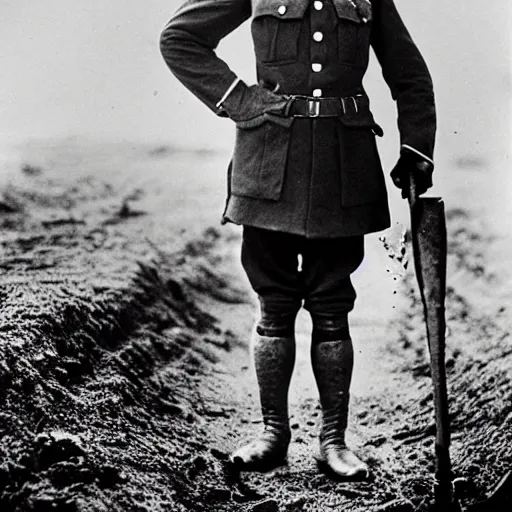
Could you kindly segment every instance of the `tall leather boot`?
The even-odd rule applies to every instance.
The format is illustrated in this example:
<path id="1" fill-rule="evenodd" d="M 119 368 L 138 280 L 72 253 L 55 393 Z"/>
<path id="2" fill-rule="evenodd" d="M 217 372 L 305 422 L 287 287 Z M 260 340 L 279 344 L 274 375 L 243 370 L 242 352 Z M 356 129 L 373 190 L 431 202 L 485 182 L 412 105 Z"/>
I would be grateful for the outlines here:
<path id="1" fill-rule="evenodd" d="M 268 337 L 255 334 L 253 349 L 253 355 L 259 390 L 264 429 L 259 437 L 238 449 L 231 456 L 231 460 L 239 469 L 253 471 L 267 471 L 286 463 L 286 457 L 291 435 L 289 426 L 288 407 L 288 391 L 295 360 L 295 338 Z"/>
<path id="2" fill-rule="evenodd" d="M 353 364 L 353 350 L 352 343 L 350 339 L 345 340 L 314 343 L 311 348 L 312 365 L 319 392 L 323 415 L 318 461 L 321 468 L 335 477 L 354 480 L 368 478 L 368 466 L 356 456 L 345 444 L 345 431 L 347 427 L 349 406 L 349 393 Z"/>

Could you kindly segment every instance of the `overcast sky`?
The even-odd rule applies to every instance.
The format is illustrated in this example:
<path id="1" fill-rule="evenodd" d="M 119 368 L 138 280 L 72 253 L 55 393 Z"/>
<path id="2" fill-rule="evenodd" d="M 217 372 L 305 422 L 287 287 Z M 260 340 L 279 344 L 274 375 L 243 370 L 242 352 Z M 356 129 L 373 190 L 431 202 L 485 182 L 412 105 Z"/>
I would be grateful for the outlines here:
<path id="1" fill-rule="evenodd" d="M 86 134 L 102 137 L 154 141 L 171 141 L 175 144 L 191 146 L 230 147 L 234 128 L 229 120 L 218 119 L 177 83 L 165 66 L 159 52 L 158 41 L 161 29 L 180 2 L 176 0 L 87 0 L 0 0 L 0 144 L 33 137 L 50 137 Z M 509 0 L 397 0 L 397 4 L 412 34 L 429 64 L 434 78 L 439 111 L 440 127 L 437 150 L 443 157 L 472 154 L 487 158 L 491 155 L 510 153 L 510 115 L 512 86 L 510 56 L 512 27 Z M 252 50 L 247 23 L 221 44 L 220 53 L 246 81 L 254 82 Z M 394 106 L 374 64 L 366 82 L 378 121 L 383 124 L 394 146 Z"/>

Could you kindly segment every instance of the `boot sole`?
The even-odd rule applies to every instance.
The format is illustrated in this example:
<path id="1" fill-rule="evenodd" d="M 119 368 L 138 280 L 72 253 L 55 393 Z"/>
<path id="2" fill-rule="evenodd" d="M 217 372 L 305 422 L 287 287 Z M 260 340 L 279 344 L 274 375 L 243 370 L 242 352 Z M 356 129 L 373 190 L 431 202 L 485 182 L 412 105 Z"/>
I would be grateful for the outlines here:
<path id="1" fill-rule="evenodd" d="M 342 482 L 346 482 L 367 481 L 370 477 L 370 473 L 368 469 L 362 469 L 351 475 L 342 475 L 333 470 L 326 462 L 320 459 L 315 460 L 320 471 L 324 474 L 334 480 Z"/>

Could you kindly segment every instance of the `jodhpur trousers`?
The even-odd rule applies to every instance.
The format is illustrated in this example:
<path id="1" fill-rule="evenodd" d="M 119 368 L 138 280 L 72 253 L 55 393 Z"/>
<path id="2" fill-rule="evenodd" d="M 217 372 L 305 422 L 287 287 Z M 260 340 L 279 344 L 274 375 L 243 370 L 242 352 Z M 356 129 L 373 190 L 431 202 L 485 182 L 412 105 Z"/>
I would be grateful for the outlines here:
<path id="1" fill-rule="evenodd" d="M 314 239 L 292 234 L 268 230 L 244 225 L 242 249 L 242 263 L 251 285 L 258 296 L 261 307 L 261 317 L 256 328 L 259 334 L 269 336 L 293 336 L 296 315 L 302 306 L 311 314 L 313 325 L 313 340 L 320 337 L 324 341 L 345 339 L 349 336 L 347 315 L 353 309 L 356 295 L 350 276 L 360 265 L 364 256 L 364 236 L 360 236 Z"/>

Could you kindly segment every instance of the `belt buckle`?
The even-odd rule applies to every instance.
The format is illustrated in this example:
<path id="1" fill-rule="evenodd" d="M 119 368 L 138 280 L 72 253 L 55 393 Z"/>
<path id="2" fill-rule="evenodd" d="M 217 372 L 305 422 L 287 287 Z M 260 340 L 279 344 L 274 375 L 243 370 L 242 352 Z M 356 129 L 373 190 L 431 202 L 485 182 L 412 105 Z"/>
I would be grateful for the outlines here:
<path id="1" fill-rule="evenodd" d="M 308 117 L 310 117 L 314 118 L 319 116 L 320 114 L 320 101 L 317 97 L 313 99 L 308 99 L 307 101 L 307 105 Z"/>

